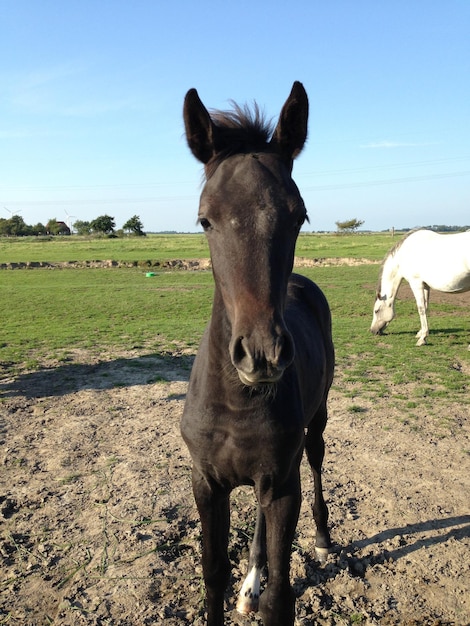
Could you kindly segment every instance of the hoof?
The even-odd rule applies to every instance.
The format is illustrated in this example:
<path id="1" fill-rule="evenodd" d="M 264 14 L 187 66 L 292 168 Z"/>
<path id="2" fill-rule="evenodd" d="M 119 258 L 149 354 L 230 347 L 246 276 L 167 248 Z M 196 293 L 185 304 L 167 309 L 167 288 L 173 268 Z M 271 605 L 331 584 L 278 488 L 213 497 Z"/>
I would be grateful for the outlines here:
<path id="1" fill-rule="evenodd" d="M 238 613 L 245 616 L 251 613 L 257 613 L 259 606 L 259 598 L 239 597 L 236 605 L 236 609 Z"/>
<path id="2" fill-rule="evenodd" d="M 419 332 L 416 334 L 416 338 L 419 340 L 416 342 L 416 346 L 421 346 L 426 344 L 427 335 L 422 335 L 421 331 L 417 331 Z"/>
<path id="3" fill-rule="evenodd" d="M 318 561 L 322 564 L 326 563 L 328 556 L 329 552 L 330 552 L 329 548 L 317 547 L 315 547 L 315 554 Z"/>
<path id="4" fill-rule="evenodd" d="M 254 612 L 257 612 L 259 607 L 260 587 L 260 570 L 254 566 L 247 576 L 241 588 L 236 606 L 237 612 L 243 615 L 247 615 Z"/>

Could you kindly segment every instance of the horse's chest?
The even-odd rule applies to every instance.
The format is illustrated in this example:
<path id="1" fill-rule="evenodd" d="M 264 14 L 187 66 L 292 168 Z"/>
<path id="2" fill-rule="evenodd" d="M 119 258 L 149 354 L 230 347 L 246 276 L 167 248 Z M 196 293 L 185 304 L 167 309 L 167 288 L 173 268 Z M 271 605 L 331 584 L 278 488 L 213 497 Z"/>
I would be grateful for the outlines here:
<path id="1" fill-rule="evenodd" d="M 274 474 L 282 476 L 289 472 L 292 464 L 292 459 L 302 449 L 304 434 L 301 417 L 287 421 L 271 416 L 261 416 L 246 414 L 231 415 L 226 409 L 223 413 L 212 414 L 209 410 L 207 414 L 197 416 L 193 414 L 191 418 L 182 422 L 182 433 L 195 464 L 202 473 L 210 476 L 220 483 L 227 482 L 233 486 L 241 484 L 252 484 L 257 482 L 261 476 Z"/>

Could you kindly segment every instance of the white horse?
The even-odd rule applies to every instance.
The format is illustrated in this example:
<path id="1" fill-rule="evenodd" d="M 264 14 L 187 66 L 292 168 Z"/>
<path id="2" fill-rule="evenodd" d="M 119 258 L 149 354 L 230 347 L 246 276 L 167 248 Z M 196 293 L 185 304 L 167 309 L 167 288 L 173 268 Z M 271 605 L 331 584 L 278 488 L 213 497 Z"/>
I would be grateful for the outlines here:
<path id="1" fill-rule="evenodd" d="M 394 318 L 394 302 L 399 287 L 404 277 L 408 281 L 416 300 L 421 323 L 421 328 L 416 336 L 418 346 L 424 345 L 429 334 L 426 312 L 428 306 L 430 289 L 448 293 L 462 293 L 470 290 L 470 231 L 445 235 L 424 229 L 411 232 L 388 252 L 382 266 L 373 314 L 371 333 L 381 334 L 386 325 Z"/>

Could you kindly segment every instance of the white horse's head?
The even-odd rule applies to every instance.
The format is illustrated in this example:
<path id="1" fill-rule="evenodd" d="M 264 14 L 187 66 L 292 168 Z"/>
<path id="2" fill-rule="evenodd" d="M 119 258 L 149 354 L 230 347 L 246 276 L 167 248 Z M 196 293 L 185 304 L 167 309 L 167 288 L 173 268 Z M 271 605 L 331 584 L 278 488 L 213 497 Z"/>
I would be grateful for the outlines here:
<path id="1" fill-rule="evenodd" d="M 374 334 L 382 334 L 383 330 L 386 326 L 395 316 L 394 307 L 394 302 L 395 298 L 385 294 L 383 295 L 379 292 L 377 292 L 373 312 L 373 318 L 370 330 Z"/>
<path id="2" fill-rule="evenodd" d="M 395 298 L 403 276 L 400 270 L 400 266 L 397 262 L 397 252 L 400 248 L 402 242 L 398 243 L 387 254 L 380 270 L 378 284 L 376 290 L 376 297 L 373 310 L 373 318 L 370 330 L 374 334 L 382 334 L 382 332 L 389 322 L 391 322 L 395 315 L 394 306 Z"/>

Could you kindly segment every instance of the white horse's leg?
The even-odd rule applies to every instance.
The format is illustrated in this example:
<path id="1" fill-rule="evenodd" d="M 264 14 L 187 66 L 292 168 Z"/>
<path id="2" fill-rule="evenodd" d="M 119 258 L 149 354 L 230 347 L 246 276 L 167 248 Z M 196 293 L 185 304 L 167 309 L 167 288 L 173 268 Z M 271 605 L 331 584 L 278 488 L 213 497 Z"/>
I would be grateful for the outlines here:
<path id="1" fill-rule="evenodd" d="M 423 285 L 424 296 L 424 300 L 425 310 L 427 311 L 429 303 L 430 288 L 429 287 L 425 282 Z"/>
<path id="2" fill-rule="evenodd" d="M 410 283 L 411 288 L 415 297 L 421 324 L 421 327 L 416 336 L 418 339 L 416 345 L 421 346 L 426 343 L 426 339 L 429 334 L 429 331 L 426 313 L 429 300 L 429 287 L 421 282 L 414 284 Z"/>

